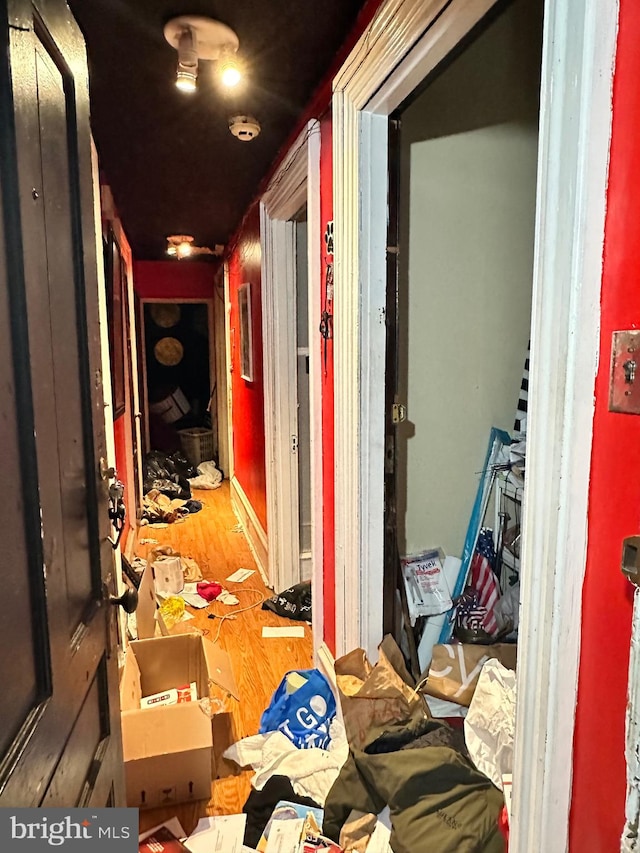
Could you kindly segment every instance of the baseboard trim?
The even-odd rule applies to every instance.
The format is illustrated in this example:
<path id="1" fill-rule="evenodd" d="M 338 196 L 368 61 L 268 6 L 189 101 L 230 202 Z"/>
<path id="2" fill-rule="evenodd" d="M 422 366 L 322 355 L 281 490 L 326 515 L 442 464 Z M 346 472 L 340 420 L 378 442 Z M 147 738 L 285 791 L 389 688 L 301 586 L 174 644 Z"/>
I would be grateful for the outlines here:
<path id="1" fill-rule="evenodd" d="M 234 475 L 230 482 L 230 489 L 232 508 L 242 527 L 259 570 L 265 584 L 269 587 L 268 570 L 268 540 L 267 535 L 241 485 Z"/>

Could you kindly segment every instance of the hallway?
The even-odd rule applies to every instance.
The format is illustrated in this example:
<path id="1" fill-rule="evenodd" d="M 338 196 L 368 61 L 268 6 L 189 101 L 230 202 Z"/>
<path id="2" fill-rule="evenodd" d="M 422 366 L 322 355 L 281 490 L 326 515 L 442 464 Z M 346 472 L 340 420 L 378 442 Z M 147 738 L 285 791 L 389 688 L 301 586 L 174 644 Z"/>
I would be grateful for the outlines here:
<path id="1" fill-rule="evenodd" d="M 200 817 L 207 815 L 232 814 L 240 812 L 250 792 L 251 769 L 240 771 L 235 764 L 222 759 L 221 754 L 231 743 L 258 731 L 260 717 L 285 672 L 292 669 L 312 668 L 312 634 L 310 625 L 285 619 L 261 608 L 259 595 L 248 591 L 255 590 L 266 598 L 270 595 L 258 571 L 242 583 L 226 582 L 226 578 L 240 568 L 257 569 L 254 558 L 231 507 L 229 483 L 225 480 L 219 489 L 211 491 L 194 491 L 194 498 L 204 503 L 203 510 L 186 518 L 186 522 L 159 529 L 140 527 L 139 539 L 153 538 L 196 560 L 206 580 L 217 580 L 240 599 L 237 608 L 248 607 L 257 602 L 257 606 L 221 623 L 207 618 L 210 613 L 231 614 L 235 608 L 215 602 L 200 610 L 187 608 L 194 616 L 193 625 L 214 640 L 219 631 L 219 644 L 230 655 L 241 700 L 225 699 L 229 712 L 221 715 L 214 724 L 214 748 L 217 778 L 213 779 L 211 798 L 208 803 L 200 802 L 140 812 L 140 832 L 176 815 L 187 833 L 191 832 Z M 262 626 L 305 625 L 305 637 L 301 639 L 261 638 Z M 155 545 L 143 544 L 138 546 L 138 555 L 144 558 Z"/>

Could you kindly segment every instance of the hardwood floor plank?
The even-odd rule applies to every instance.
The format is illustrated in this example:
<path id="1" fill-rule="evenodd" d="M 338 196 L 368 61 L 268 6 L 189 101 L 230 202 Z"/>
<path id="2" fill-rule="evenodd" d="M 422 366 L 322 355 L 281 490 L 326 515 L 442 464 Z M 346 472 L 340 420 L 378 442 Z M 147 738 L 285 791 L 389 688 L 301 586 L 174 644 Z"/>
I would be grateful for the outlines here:
<path id="1" fill-rule="evenodd" d="M 203 502 L 203 510 L 187 517 L 184 523 L 173 524 L 166 528 L 141 527 L 140 539 L 153 538 L 196 560 L 206 580 L 216 580 L 240 599 L 236 608 L 214 602 L 204 609 L 187 608 L 195 617 L 189 624 L 196 627 L 213 641 L 219 632 L 217 643 L 229 653 L 241 700 L 224 697 L 221 692 L 211 694 L 225 700 L 228 711 L 214 720 L 214 751 L 217 777 L 212 781 L 211 798 L 205 801 L 140 812 L 140 827 L 143 831 L 175 815 L 179 818 L 187 833 L 192 831 L 200 817 L 219 814 L 231 814 L 240 812 L 250 792 L 252 771 L 239 769 L 235 764 L 222 759 L 223 751 L 236 740 L 258 732 L 260 717 L 285 673 L 293 669 L 312 668 L 312 633 L 310 624 L 293 622 L 261 609 L 260 600 L 273 594 L 263 582 L 244 534 L 237 531 L 238 522 L 231 505 L 228 481 L 223 481 L 221 488 L 213 491 L 194 491 L 193 497 Z M 262 626 L 305 625 L 305 638 L 261 638 Z M 242 583 L 227 582 L 226 578 L 239 568 L 255 569 L 255 573 Z M 222 622 L 208 618 L 209 613 L 232 616 L 234 611 L 259 602 L 256 606 Z M 146 558 L 155 545 L 143 544 L 138 546 L 138 555 Z"/>

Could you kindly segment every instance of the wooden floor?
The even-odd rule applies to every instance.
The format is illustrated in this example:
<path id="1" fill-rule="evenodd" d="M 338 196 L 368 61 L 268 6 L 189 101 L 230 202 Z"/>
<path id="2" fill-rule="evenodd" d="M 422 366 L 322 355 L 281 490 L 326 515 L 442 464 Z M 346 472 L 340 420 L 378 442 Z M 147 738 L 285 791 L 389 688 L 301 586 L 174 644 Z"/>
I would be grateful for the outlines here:
<path id="1" fill-rule="evenodd" d="M 178 816 L 186 832 L 191 832 L 200 816 L 239 813 L 249 794 L 252 771 L 240 771 L 236 765 L 221 758 L 226 747 L 240 738 L 257 733 L 260 717 L 285 672 L 292 669 L 306 669 L 312 666 L 312 626 L 279 617 L 259 606 L 222 623 L 218 643 L 230 654 L 241 700 L 226 699 L 230 712 L 222 714 L 214 721 L 214 745 L 217 778 L 213 780 L 211 798 L 206 802 L 140 812 L 140 831 L 145 830 L 174 815 Z M 210 612 L 222 614 L 260 601 L 260 595 L 245 590 L 252 589 L 266 597 L 272 594 L 262 580 L 245 537 L 232 510 L 228 480 L 217 491 L 195 491 L 193 497 L 205 503 L 202 511 L 187 517 L 186 521 L 161 529 L 142 527 L 138 538 L 155 538 L 161 544 L 166 544 L 197 561 L 205 579 L 218 581 L 241 600 L 237 608 L 227 607 L 216 602 L 201 610 L 188 608 L 195 618 L 193 624 L 214 640 L 220 625 L 219 619 L 207 619 Z M 262 639 L 262 626 L 304 625 L 306 636 L 302 639 Z M 257 569 L 244 583 L 236 584 L 224 580 L 239 567 Z M 155 545 L 138 545 L 138 555 L 144 557 Z"/>

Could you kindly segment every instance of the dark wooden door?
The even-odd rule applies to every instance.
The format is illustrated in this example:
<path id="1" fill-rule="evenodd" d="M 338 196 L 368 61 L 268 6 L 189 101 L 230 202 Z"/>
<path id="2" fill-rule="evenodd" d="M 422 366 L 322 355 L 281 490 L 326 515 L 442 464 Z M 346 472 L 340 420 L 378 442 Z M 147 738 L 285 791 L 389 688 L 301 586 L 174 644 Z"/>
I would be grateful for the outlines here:
<path id="1" fill-rule="evenodd" d="M 123 779 L 117 686 L 115 611 L 105 600 L 113 586 L 113 556 L 108 542 L 107 485 L 100 477 L 100 458 L 105 456 L 104 416 L 98 317 L 98 293 L 89 118 L 87 64 L 83 39 L 63 0 L 0 0 L 0 25 L 4 49 L 0 56 L 0 485 L 4 508 L 0 552 L 2 587 L 0 613 L 0 805 L 96 806 L 123 805 Z"/>

